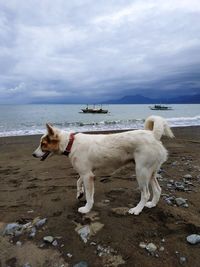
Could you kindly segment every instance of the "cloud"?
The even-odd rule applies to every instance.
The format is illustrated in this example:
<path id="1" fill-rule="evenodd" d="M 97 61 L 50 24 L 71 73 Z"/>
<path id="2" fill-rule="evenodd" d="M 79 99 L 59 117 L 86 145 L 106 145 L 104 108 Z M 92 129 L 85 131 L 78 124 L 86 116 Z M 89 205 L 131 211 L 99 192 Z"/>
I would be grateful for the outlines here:
<path id="1" fill-rule="evenodd" d="M 157 88 L 162 95 L 166 90 L 180 95 L 187 87 L 191 92 L 196 92 L 200 82 L 199 68 L 200 62 L 200 2 L 196 0 L 170 0 L 166 2 L 155 0 L 115 1 L 96 1 L 88 0 L 83 2 L 79 0 L 71 1 L 60 0 L 53 2 L 49 0 L 45 1 L 20 1 L 14 0 L 0 3 L 0 102 L 32 102 L 39 99 L 46 101 L 50 98 L 87 99 L 100 99 L 116 98 L 127 93 L 147 92 L 153 88 Z"/>

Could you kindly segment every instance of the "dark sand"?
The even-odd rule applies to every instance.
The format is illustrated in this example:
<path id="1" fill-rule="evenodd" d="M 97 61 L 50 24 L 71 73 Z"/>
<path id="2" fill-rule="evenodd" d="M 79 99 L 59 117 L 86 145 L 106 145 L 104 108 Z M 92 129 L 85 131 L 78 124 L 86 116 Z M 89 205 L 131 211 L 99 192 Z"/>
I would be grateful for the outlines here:
<path id="1" fill-rule="evenodd" d="M 16 237 L 0 235 L 0 266 L 22 266 L 28 262 L 34 267 L 47 266 L 71 266 L 81 261 L 86 261 L 89 266 L 116 266 L 124 260 L 125 264 L 120 266 L 140 267 L 171 267 L 180 266 L 180 257 L 186 257 L 186 261 L 183 266 L 200 267 L 200 244 L 192 245 L 188 244 L 186 240 L 187 235 L 200 232 L 200 127 L 189 127 L 185 128 L 174 128 L 175 139 L 163 138 L 163 142 L 169 152 L 169 159 L 163 166 L 162 177 L 160 183 L 164 194 L 186 198 L 189 206 L 188 208 L 167 205 L 163 195 L 157 207 L 152 209 L 145 208 L 139 216 L 129 215 L 118 215 L 112 212 L 112 208 L 133 206 L 138 203 L 140 197 L 133 166 L 128 165 L 109 177 L 97 177 L 95 183 L 95 202 L 93 211 L 97 212 L 97 227 L 99 222 L 105 225 L 85 243 L 83 241 L 75 230 L 77 224 L 92 224 L 92 215 L 87 218 L 76 211 L 83 203 L 84 199 L 80 201 L 76 201 L 76 184 L 77 174 L 72 168 L 67 157 L 63 156 L 54 156 L 42 162 L 32 157 L 32 152 L 39 144 L 39 136 L 14 137 L 0 138 L 0 230 L 4 229 L 5 225 L 12 222 L 27 223 L 37 217 L 49 219 L 44 227 L 38 230 L 34 238 L 28 237 L 26 233 Z M 185 174 L 192 174 L 191 184 L 187 187 L 192 191 L 186 192 L 166 188 L 170 180 L 181 181 Z M 153 242 L 158 248 L 156 255 L 149 255 L 147 251 L 139 247 L 141 241 L 148 243 Z M 52 235 L 58 241 L 58 246 L 54 247 L 47 243 L 43 248 L 38 248 L 42 243 L 42 237 Z M 98 245 L 105 247 L 111 247 L 116 252 L 105 253 Z M 164 251 L 159 251 L 160 246 L 164 246 Z M 16 245 L 16 241 L 21 241 L 22 245 Z M 71 258 L 68 253 L 72 254 Z"/>

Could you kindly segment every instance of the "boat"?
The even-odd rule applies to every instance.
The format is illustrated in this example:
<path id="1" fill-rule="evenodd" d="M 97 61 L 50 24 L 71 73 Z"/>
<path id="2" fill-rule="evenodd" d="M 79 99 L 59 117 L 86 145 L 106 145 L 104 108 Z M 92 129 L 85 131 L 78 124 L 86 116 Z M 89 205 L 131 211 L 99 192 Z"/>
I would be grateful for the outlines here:
<path id="1" fill-rule="evenodd" d="M 162 105 L 156 105 L 152 106 L 150 106 L 148 107 L 152 110 L 173 110 L 173 108 L 168 106 Z"/>
<path id="2" fill-rule="evenodd" d="M 80 113 L 85 113 L 100 114 L 107 114 L 108 112 L 108 110 L 107 109 L 103 109 L 102 106 L 102 104 L 100 108 L 96 108 L 94 104 L 93 108 L 88 107 L 88 104 L 87 107 L 83 109 L 80 109 L 83 111 Z"/>

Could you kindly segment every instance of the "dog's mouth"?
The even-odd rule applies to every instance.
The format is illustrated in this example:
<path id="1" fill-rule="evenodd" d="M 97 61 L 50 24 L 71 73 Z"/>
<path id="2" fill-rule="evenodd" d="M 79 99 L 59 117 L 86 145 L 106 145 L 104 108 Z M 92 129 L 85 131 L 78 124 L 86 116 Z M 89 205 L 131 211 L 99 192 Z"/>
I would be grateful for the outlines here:
<path id="1" fill-rule="evenodd" d="M 43 161 L 48 157 L 51 152 L 50 151 L 46 151 L 48 152 L 45 152 L 43 156 L 41 156 L 40 160 Z"/>

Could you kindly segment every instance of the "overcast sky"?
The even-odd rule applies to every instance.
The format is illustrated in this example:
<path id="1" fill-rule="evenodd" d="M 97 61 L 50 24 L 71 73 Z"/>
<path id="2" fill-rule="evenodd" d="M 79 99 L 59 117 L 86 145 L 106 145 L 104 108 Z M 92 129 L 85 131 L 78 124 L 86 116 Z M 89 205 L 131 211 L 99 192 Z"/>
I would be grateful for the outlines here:
<path id="1" fill-rule="evenodd" d="M 61 0 L 54 1 L 48 0 L 0 0 L 0 103 L 20 103 L 52 101 L 99 101 L 118 98 L 125 95 L 141 94 L 149 96 L 185 94 L 196 93 L 200 91 L 200 0 L 194 0 L 135 0 L 83 0 L 75 0 L 71 1 Z"/>

